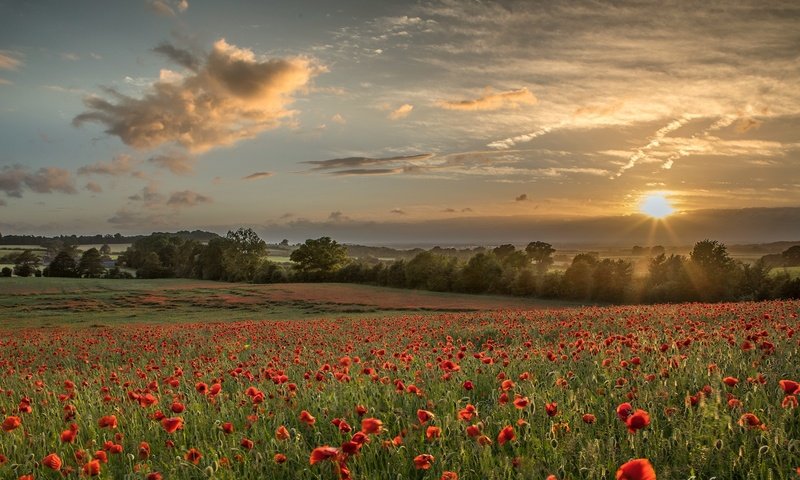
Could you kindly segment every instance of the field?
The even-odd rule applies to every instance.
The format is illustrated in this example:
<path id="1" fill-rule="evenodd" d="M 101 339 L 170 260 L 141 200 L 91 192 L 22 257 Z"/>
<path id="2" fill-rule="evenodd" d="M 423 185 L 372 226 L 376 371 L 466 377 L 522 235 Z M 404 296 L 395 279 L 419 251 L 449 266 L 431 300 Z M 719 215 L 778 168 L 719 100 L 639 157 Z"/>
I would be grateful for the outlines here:
<path id="1" fill-rule="evenodd" d="M 179 281 L 55 281 L 45 284 L 13 279 L 1 284 L 0 383 L 0 478 L 34 478 L 233 479 L 546 479 L 653 479 L 619 467 L 632 459 L 647 459 L 660 479 L 794 479 L 800 466 L 800 413 L 796 396 L 800 374 L 800 302 L 572 308 L 497 297 L 446 295 L 345 285 L 287 285 L 261 286 Z"/>

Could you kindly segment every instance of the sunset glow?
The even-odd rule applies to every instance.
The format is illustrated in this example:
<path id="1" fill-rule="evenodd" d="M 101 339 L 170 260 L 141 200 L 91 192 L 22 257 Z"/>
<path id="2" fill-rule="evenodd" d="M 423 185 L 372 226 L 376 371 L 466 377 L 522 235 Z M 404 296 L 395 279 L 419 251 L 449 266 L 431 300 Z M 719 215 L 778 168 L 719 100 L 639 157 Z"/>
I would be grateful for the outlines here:
<path id="1" fill-rule="evenodd" d="M 674 210 L 671 204 L 664 194 L 656 193 L 649 194 L 644 197 L 639 207 L 641 212 L 651 217 L 658 219 L 664 218 L 672 214 Z"/>

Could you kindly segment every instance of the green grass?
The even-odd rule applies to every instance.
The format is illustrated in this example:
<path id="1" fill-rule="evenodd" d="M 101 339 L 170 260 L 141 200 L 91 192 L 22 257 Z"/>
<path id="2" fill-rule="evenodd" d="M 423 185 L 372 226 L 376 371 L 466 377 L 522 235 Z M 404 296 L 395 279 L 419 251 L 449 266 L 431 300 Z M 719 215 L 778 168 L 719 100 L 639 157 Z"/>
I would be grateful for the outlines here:
<path id="1" fill-rule="evenodd" d="M 777 267 L 770 270 L 770 275 L 775 276 L 784 274 L 788 274 L 790 278 L 794 279 L 795 278 L 800 278 L 800 266 L 795 266 L 791 267 Z"/>

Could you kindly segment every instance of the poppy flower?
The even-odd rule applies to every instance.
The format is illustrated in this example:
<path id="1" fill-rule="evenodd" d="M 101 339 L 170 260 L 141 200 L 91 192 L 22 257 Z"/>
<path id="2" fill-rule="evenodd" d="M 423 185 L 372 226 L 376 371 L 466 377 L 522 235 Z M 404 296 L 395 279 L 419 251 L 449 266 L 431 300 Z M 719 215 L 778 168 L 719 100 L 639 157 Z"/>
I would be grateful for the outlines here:
<path id="1" fill-rule="evenodd" d="M 786 395 L 792 395 L 800 393 L 800 383 L 790 380 L 780 380 L 779 383 L 780 386 L 784 391 Z"/>
<path id="2" fill-rule="evenodd" d="M 287 440 L 290 438 L 290 434 L 288 430 L 285 426 L 281 425 L 276 430 L 275 435 L 276 439 L 281 440 Z"/>
<path id="3" fill-rule="evenodd" d="M 226 422 L 221 425 L 221 428 L 225 434 L 230 434 L 234 432 L 234 425 L 230 422 Z"/>
<path id="4" fill-rule="evenodd" d="M 504 445 L 507 442 L 515 440 L 516 436 L 515 432 L 512 426 L 508 425 L 502 429 L 498 435 L 497 440 L 500 445 Z"/>
<path id="5" fill-rule="evenodd" d="M 793 395 L 786 395 L 781 404 L 782 408 L 797 408 L 798 406 L 798 400 L 797 396 Z"/>
<path id="6" fill-rule="evenodd" d="M 177 402 L 173 402 L 170 408 L 172 412 L 178 414 L 182 413 L 185 409 L 185 407 L 182 403 L 175 401 Z"/>
<path id="7" fill-rule="evenodd" d="M 72 429 L 68 429 L 63 431 L 60 436 L 60 440 L 64 443 L 73 443 L 75 440 L 77 433 L 77 431 Z"/>
<path id="8" fill-rule="evenodd" d="M 276 453 L 273 458 L 273 460 L 276 464 L 280 464 L 285 463 L 287 460 L 287 456 L 281 453 Z"/>
<path id="9" fill-rule="evenodd" d="M 728 377 L 723 378 L 723 383 L 730 387 L 735 387 L 739 382 L 738 378 L 728 376 Z"/>
<path id="10" fill-rule="evenodd" d="M 116 415 L 108 415 L 100 418 L 98 422 L 99 427 L 102 428 L 116 429 L 118 425 Z"/>
<path id="11" fill-rule="evenodd" d="M 89 476 L 99 476 L 101 469 L 100 460 L 95 459 L 88 462 L 82 467 L 82 471 L 84 475 Z"/>
<path id="12" fill-rule="evenodd" d="M 142 460 L 147 460 L 149 457 L 151 452 L 151 448 L 149 444 L 147 442 L 143 441 L 139 444 L 138 452 L 139 458 Z"/>
<path id="13" fill-rule="evenodd" d="M 429 421 L 435 418 L 435 416 L 432 412 L 425 410 L 421 409 L 417 409 L 417 417 L 420 423 L 420 424 L 424 424 Z"/>
<path id="14" fill-rule="evenodd" d="M 766 427 L 756 415 L 751 413 L 745 413 L 739 418 L 738 424 L 749 429 L 755 429 L 766 430 Z"/>
<path id="15" fill-rule="evenodd" d="M 516 395 L 516 397 L 513 402 L 514 406 L 519 409 L 524 409 L 530 402 L 528 398 L 529 397 L 523 397 L 519 395 Z"/>
<path id="16" fill-rule="evenodd" d="M 459 410 L 458 414 L 458 418 L 465 421 L 470 421 L 473 417 L 477 415 L 477 410 L 475 406 L 471 404 L 467 404 L 463 409 Z"/>
<path id="17" fill-rule="evenodd" d="M 12 431 L 16 429 L 21 426 L 21 419 L 16 416 L 10 416 L 6 417 L 2 424 L 2 430 L 8 432 Z"/>
<path id="18" fill-rule="evenodd" d="M 240 446 L 246 450 L 252 450 L 254 447 L 254 442 L 251 440 L 247 438 L 243 438 L 240 443 Z"/>
<path id="19" fill-rule="evenodd" d="M 426 428 L 425 436 L 427 440 L 433 440 L 441 437 L 441 428 L 434 426 L 430 426 Z"/>
<path id="20" fill-rule="evenodd" d="M 183 428 L 183 419 L 180 417 L 176 417 L 172 418 L 165 418 L 161 420 L 162 426 L 167 433 L 173 433 L 178 430 Z"/>
<path id="21" fill-rule="evenodd" d="M 48 468 L 55 471 L 59 471 L 62 465 L 62 461 L 58 455 L 54 453 L 52 453 L 43 458 L 41 463 Z"/>
<path id="22" fill-rule="evenodd" d="M 382 421 L 376 418 L 367 418 L 362 420 L 361 425 L 361 431 L 367 434 L 376 434 L 380 433 L 383 425 Z"/>
<path id="23" fill-rule="evenodd" d="M 636 459 L 628 462 L 619 467 L 616 473 L 616 480 L 656 480 L 656 473 L 651 463 L 646 459 Z"/>
<path id="24" fill-rule="evenodd" d="M 486 435 L 482 435 L 477 438 L 477 443 L 482 446 L 488 446 L 492 444 L 493 443 L 491 439 L 487 436 Z"/>
<path id="25" fill-rule="evenodd" d="M 442 475 L 440 480 L 458 480 L 458 475 L 456 472 L 448 471 L 443 471 Z"/>
<path id="26" fill-rule="evenodd" d="M 430 469 L 435 459 L 433 455 L 427 454 L 420 454 L 413 459 L 416 469 L 421 470 L 426 470 Z"/>
<path id="27" fill-rule="evenodd" d="M 466 428 L 466 432 L 469 437 L 475 437 L 481 434 L 480 426 L 476 425 L 471 425 Z"/>
<path id="28" fill-rule="evenodd" d="M 157 472 L 151 472 L 150 474 L 149 472 L 145 478 L 147 480 L 163 480 L 163 477 L 161 473 Z"/>
<path id="29" fill-rule="evenodd" d="M 196 465 L 199 464 L 201 457 L 202 459 L 202 455 L 197 449 L 193 448 L 190 448 L 184 456 L 185 460 L 186 460 Z"/>
<path id="30" fill-rule="evenodd" d="M 305 423 L 308 425 L 313 425 L 316 421 L 315 417 L 312 416 L 308 411 L 304 410 L 300 412 L 300 414 L 299 418 L 301 422 Z"/>
<path id="31" fill-rule="evenodd" d="M 545 406 L 545 410 L 548 416 L 552 417 L 558 414 L 557 402 L 551 402 L 547 404 Z"/>
<path id="32" fill-rule="evenodd" d="M 642 429 L 646 427 L 650 424 L 650 420 L 649 413 L 642 409 L 638 409 L 626 419 L 626 424 L 629 432 L 634 433 L 638 430 Z"/>
<path id="33" fill-rule="evenodd" d="M 633 409 L 632 404 L 626 402 L 619 405 L 616 410 L 616 414 L 621 421 L 626 421 L 628 417 L 631 413 Z"/>
<path id="34" fill-rule="evenodd" d="M 108 463 L 108 456 L 106 452 L 102 450 L 100 450 L 94 453 L 93 457 L 94 459 L 99 461 L 102 463 Z"/>
<path id="35" fill-rule="evenodd" d="M 340 451 L 336 448 L 328 446 L 322 446 L 314 449 L 311 454 L 309 463 L 312 465 L 337 456 Z"/>
<path id="36" fill-rule="evenodd" d="M 589 424 L 593 424 L 596 420 L 596 416 L 592 414 L 584 414 L 582 417 L 583 422 Z"/>

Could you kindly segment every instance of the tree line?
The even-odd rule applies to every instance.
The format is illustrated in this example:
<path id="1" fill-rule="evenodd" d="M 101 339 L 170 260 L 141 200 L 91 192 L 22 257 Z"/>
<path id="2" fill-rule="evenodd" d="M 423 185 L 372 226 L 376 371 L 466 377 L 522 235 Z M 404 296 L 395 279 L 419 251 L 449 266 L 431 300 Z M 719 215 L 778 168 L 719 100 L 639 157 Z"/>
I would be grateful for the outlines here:
<path id="1" fill-rule="evenodd" d="M 578 253 L 564 270 L 553 270 L 555 249 L 548 242 L 532 241 L 523 250 L 509 244 L 490 249 L 474 249 L 467 258 L 462 250 L 439 249 L 421 250 L 411 258 L 383 261 L 373 257 L 351 258 L 347 248 L 328 237 L 306 240 L 290 253 L 291 265 L 270 261 L 266 243 L 251 228 L 241 228 L 202 242 L 185 235 L 157 233 L 137 239 L 117 260 L 115 270 L 103 268 L 104 253 L 93 247 L 78 257 L 73 247 L 64 247 L 41 273 L 47 276 L 127 277 L 119 267 L 135 270 L 137 278 L 184 278 L 236 282 L 269 283 L 296 282 L 342 282 L 446 292 L 505 294 L 543 298 L 612 303 L 760 300 L 779 298 L 800 298 L 800 278 L 793 279 L 785 272 L 770 272 L 778 261 L 773 254 L 750 265 L 735 261 L 722 243 L 712 240 L 697 241 L 688 256 L 665 253 L 663 248 L 651 250 L 646 275 L 633 276 L 633 263 L 622 259 L 601 258 L 595 253 Z M 37 270 L 36 256 L 24 251 L 14 270 L 15 275 Z M 793 246 L 782 253 L 782 266 L 800 265 L 800 246 Z"/>

